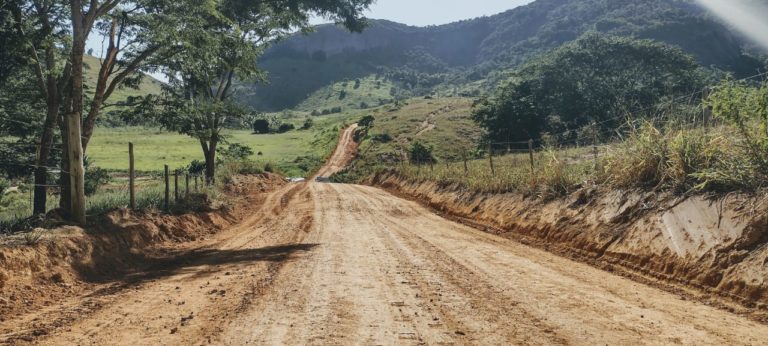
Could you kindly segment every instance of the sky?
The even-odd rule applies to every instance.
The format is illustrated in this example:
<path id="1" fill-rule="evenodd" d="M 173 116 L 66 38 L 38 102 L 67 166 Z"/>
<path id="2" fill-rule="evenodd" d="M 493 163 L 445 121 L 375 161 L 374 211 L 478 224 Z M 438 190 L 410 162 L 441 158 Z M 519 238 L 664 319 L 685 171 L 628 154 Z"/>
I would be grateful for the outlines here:
<path id="1" fill-rule="evenodd" d="M 415 26 L 439 25 L 466 19 L 495 14 L 532 2 L 532 0 L 377 0 L 375 4 L 371 7 L 366 16 L 375 19 L 384 19 Z"/>

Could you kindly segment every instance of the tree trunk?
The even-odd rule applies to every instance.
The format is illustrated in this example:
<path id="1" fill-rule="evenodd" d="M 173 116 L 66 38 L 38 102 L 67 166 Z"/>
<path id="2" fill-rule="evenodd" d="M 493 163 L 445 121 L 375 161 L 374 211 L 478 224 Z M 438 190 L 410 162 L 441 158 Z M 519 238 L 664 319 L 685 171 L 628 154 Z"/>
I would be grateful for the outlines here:
<path id="1" fill-rule="evenodd" d="M 58 117 L 62 144 L 62 153 L 60 167 L 59 186 L 60 190 L 59 195 L 60 196 L 59 207 L 62 211 L 64 216 L 68 219 L 71 212 L 70 206 L 71 192 L 70 187 L 69 164 L 69 156 L 67 150 L 68 146 L 67 127 L 63 117 Z"/>
<path id="2" fill-rule="evenodd" d="M 209 145 L 203 144 L 203 149 L 205 158 L 206 166 L 206 185 L 212 185 L 215 181 L 215 158 L 217 143 L 215 140 L 211 140 Z"/>
<path id="3" fill-rule="evenodd" d="M 53 143 L 56 122 L 59 115 L 59 111 L 58 92 L 55 87 L 56 81 L 49 81 L 49 87 L 47 107 L 47 112 L 43 131 L 41 135 L 36 160 L 36 166 L 34 181 L 34 191 L 33 214 L 44 214 L 46 211 L 48 177 L 47 166 Z"/>
<path id="4" fill-rule="evenodd" d="M 46 167 L 50 155 L 51 147 L 53 140 L 53 127 L 46 124 L 46 126 L 41 137 L 41 141 L 39 145 L 36 161 L 36 166 L 34 178 L 34 190 L 33 213 L 35 215 L 46 213 L 48 176 L 48 172 Z"/>
<path id="5" fill-rule="evenodd" d="M 66 115 L 68 146 L 70 185 L 70 204 L 72 220 L 84 225 L 86 221 L 85 206 L 83 152 L 83 147 L 81 139 L 81 124 L 83 108 L 83 58 L 85 51 L 85 40 L 87 39 L 86 24 L 82 15 L 81 1 L 75 0 L 71 2 L 73 37 L 71 57 L 72 72 L 71 87 L 72 107 Z M 92 7 L 91 11 L 96 11 Z"/>

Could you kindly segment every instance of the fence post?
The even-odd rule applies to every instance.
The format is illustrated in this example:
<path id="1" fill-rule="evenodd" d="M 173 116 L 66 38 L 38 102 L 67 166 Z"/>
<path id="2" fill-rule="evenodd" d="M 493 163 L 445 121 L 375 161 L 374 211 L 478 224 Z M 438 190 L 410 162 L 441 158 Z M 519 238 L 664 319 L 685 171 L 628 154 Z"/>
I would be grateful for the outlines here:
<path id="1" fill-rule="evenodd" d="M 594 127 L 593 136 L 593 150 L 594 162 L 595 170 L 597 170 L 599 166 L 598 160 L 599 158 L 598 141 L 597 126 L 595 123 Z"/>
<path id="2" fill-rule="evenodd" d="M 136 210 L 135 193 L 135 176 L 134 153 L 134 146 L 132 142 L 129 142 L 129 206 L 131 210 Z"/>
<path id="3" fill-rule="evenodd" d="M 535 168 L 533 152 L 533 143 L 534 143 L 533 139 L 529 139 L 528 143 L 529 151 L 529 157 L 530 161 L 531 171 L 532 177 L 535 173 Z"/>
<path id="4" fill-rule="evenodd" d="M 465 150 L 462 154 L 462 157 L 464 165 L 464 170 L 465 174 L 468 174 L 468 169 L 467 156 Z"/>
<path id="5" fill-rule="evenodd" d="M 189 173 L 185 173 L 185 197 L 188 197 L 189 193 Z"/>
<path id="6" fill-rule="evenodd" d="M 489 143 L 488 147 L 489 163 L 492 175 L 495 176 L 495 169 L 493 159 L 493 150 L 492 143 Z"/>
<path id="7" fill-rule="evenodd" d="M 164 204 L 165 210 L 168 211 L 170 210 L 170 188 L 169 173 L 169 169 L 168 165 L 165 165 L 164 168 L 165 193 Z"/>
<path id="8" fill-rule="evenodd" d="M 179 201 L 179 191 L 178 174 L 178 170 L 174 170 L 174 201 L 177 202 Z"/>

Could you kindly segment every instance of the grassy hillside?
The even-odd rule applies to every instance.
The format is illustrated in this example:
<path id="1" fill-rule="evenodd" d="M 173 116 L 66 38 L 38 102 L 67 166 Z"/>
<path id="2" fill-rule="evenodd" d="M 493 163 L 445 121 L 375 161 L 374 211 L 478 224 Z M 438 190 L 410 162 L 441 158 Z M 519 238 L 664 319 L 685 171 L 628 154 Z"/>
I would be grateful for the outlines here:
<path id="1" fill-rule="evenodd" d="M 571 41 L 590 31 L 655 40 L 678 46 L 698 59 L 703 66 L 713 66 L 743 76 L 754 75 L 765 63 L 744 53 L 751 45 L 740 34 L 733 32 L 691 0 L 540 0 L 496 15 L 431 27 L 413 27 L 387 21 L 374 21 L 372 26 L 360 34 L 353 34 L 334 25 L 321 25 L 310 35 L 297 35 L 281 42 L 267 52 L 259 63 L 269 74 L 269 85 L 240 85 L 244 90 L 242 101 L 261 111 L 274 111 L 295 107 L 312 94 L 331 84 L 375 74 L 388 74 L 398 85 L 422 91 L 437 88 L 448 89 L 461 88 L 467 83 L 487 79 L 480 92 L 490 90 L 498 79 L 491 76 L 498 71 L 516 67 L 534 57 Z"/>
<path id="2" fill-rule="evenodd" d="M 344 109 L 363 109 L 376 107 L 384 103 L 389 103 L 392 98 L 391 91 L 394 85 L 391 81 L 371 75 L 366 77 L 342 82 L 338 82 L 323 88 L 313 93 L 295 109 L 310 112 L 315 111 L 320 112 L 337 107 Z"/>
<path id="3" fill-rule="evenodd" d="M 161 82 L 148 75 L 145 75 L 138 89 L 128 88 L 126 87 L 117 89 L 112 96 L 109 103 L 113 103 L 126 100 L 129 96 L 141 96 L 149 94 L 159 94 L 161 91 Z M 91 56 L 84 56 L 84 66 L 85 82 L 91 91 L 95 88 L 97 78 L 101 62 L 98 58 Z"/>
<path id="4" fill-rule="evenodd" d="M 433 146 L 436 157 L 457 159 L 465 152 L 473 151 L 483 131 L 470 119 L 472 100 L 467 98 L 441 98 L 439 99 L 410 99 L 402 106 L 389 105 L 377 109 L 372 113 L 376 119 L 374 127 L 369 133 L 369 138 L 361 145 L 361 151 L 365 157 L 373 158 L 377 161 L 392 159 L 403 151 L 408 149 L 412 143 L 417 141 L 428 146 Z M 381 139 L 389 136 L 390 141 Z"/>

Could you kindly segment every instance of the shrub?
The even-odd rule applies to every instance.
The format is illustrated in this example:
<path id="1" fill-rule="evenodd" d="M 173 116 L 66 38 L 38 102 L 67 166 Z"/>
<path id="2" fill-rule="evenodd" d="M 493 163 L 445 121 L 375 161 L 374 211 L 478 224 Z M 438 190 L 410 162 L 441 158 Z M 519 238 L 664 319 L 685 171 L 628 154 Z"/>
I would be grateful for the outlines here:
<path id="1" fill-rule="evenodd" d="M 4 195 L 5 190 L 9 188 L 10 186 L 10 182 L 4 178 L 0 177 L 0 200 L 1 202 Z"/>
<path id="2" fill-rule="evenodd" d="M 266 119 L 257 119 L 253 122 L 252 126 L 253 132 L 256 134 L 266 134 L 270 132 L 270 122 Z"/>
<path id="3" fill-rule="evenodd" d="M 308 117 L 309 118 L 306 118 L 302 126 L 302 129 L 306 130 L 311 129 L 314 124 L 313 119 Z"/>
<path id="4" fill-rule="evenodd" d="M 384 143 L 388 143 L 392 141 L 393 140 L 392 136 L 388 133 L 381 133 L 373 135 L 372 140 L 377 142 Z"/>
<path id="5" fill-rule="evenodd" d="M 219 151 L 221 158 L 225 161 L 242 161 L 247 159 L 254 154 L 253 150 L 249 147 L 238 143 L 230 143 L 227 147 Z"/>
<path id="6" fill-rule="evenodd" d="M 87 196 L 92 196 L 98 191 L 99 187 L 108 183 L 111 181 L 111 177 L 107 171 L 101 168 L 97 167 L 90 167 L 91 163 L 89 159 L 84 160 L 86 170 L 85 173 L 84 189 Z"/>
<path id="7" fill-rule="evenodd" d="M 418 164 L 424 164 L 435 163 L 436 160 L 433 154 L 433 146 L 426 146 L 420 142 L 416 141 L 411 146 L 409 150 L 409 155 L 411 163 Z"/>
<path id="8" fill-rule="evenodd" d="M 266 172 L 273 173 L 277 172 L 275 166 L 270 162 L 265 163 L 263 170 Z"/>
<path id="9" fill-rule="evenodd" d="M 295 127 L 293 124 L 287 123 L 283 123 L 279 125 L 276 132 L 279 133 L 285 133 L 295 129 Z"/>
<path id="10" fill-rule="evenodd" d="M 204 161 L 197 160 L 193 160 L 187 167 L 186 170 L 192 175 L 201 175 L 205 172 L 206 168 L 206 165 Z"/>
<path id="11" fill-rule="evenodd" d="M 372 127 L 374 123 L 375 119 L 373 115 L 366 115 L 357 122 L 358 125 L 362 127 Z"/>

